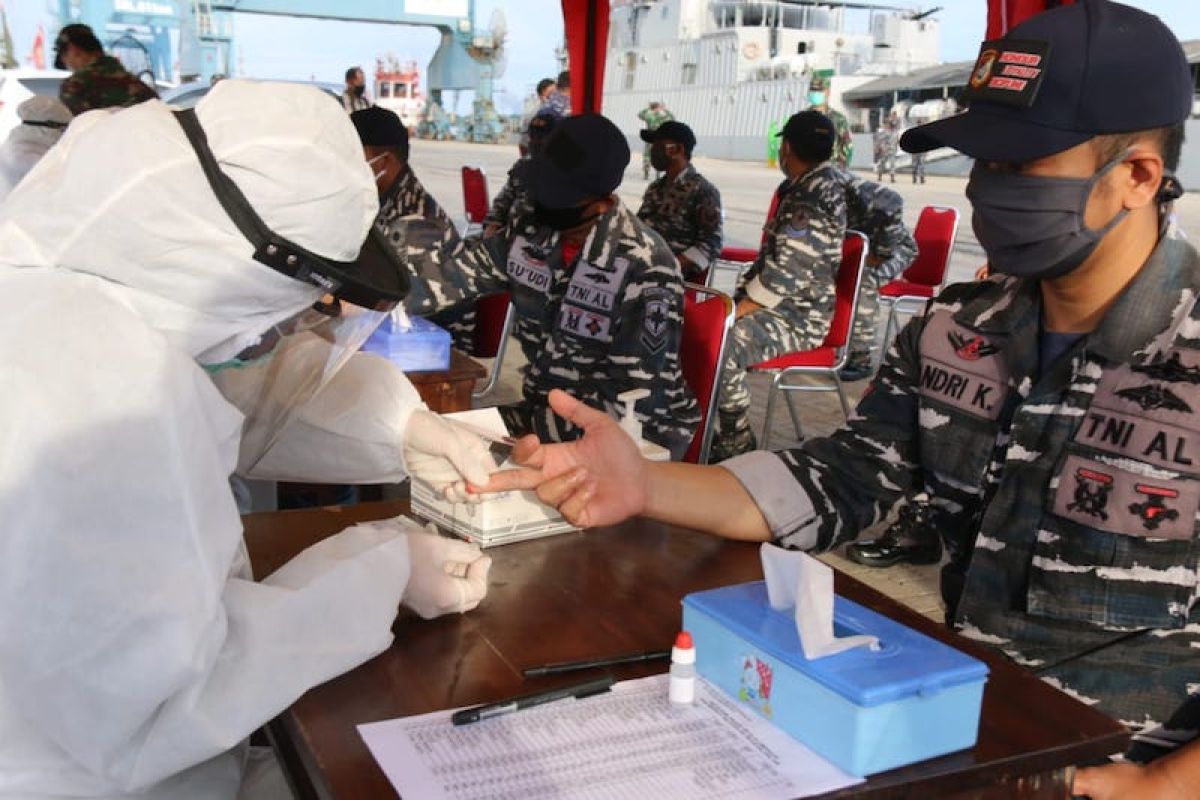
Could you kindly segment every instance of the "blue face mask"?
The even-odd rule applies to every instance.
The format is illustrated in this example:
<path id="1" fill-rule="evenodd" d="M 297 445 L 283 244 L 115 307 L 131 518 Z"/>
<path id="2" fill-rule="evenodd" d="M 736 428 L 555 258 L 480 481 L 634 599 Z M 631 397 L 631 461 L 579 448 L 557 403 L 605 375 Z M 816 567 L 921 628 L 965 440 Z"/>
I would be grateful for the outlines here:
<path id="1" fill-rule="evenodd" d="M 814 106 L 820 106 L 824 104 L 826 99 L 826 94 L 822 91 L 810 91 L 808 97 L 810 104 Z"/>

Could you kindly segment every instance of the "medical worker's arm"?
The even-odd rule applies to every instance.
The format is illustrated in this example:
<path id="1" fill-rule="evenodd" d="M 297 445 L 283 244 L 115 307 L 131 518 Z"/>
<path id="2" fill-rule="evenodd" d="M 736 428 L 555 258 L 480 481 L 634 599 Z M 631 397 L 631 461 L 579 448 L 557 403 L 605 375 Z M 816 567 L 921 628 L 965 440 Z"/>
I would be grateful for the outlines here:
<path id="1" fill-rule="evenodd" d="M 226 480 L 235 462 L 242 417 L 222 399 L 205 373 L 122 309 L 93 295 L 72 304 L 68 315 L 29 308 L 29 335 L 70 341 L 48 369 L 39 348 L 9 347 L 5 356 L 13 393 L 7 406 L 5 492 L 0 495 L 5 522 L 0 558 L 7 567 L 0 589 L 0 683 L 25 720 L 71 759 L 96 776 L 95 790 L 142 788 L 227 750 L 311 688 L 363 662 L 389 645 L 396 608 L 405 597 L 427 613 L 470 604 L 485 589 L 486 564 L 476 563 L 461 594 L 433 583 L 422 588 L 409 581 L 419 573 L 433 579 L 455 555 L 409 544 L 415 535 L 394 522 L 355 526 L 309 549 L 260 584 L 247 578 L 240 523 Z"/>

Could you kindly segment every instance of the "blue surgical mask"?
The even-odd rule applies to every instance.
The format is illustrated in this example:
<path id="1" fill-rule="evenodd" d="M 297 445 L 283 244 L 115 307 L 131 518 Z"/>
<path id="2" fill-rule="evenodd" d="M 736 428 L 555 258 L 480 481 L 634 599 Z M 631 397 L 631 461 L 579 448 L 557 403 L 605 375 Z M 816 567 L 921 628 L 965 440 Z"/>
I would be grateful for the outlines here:
<path id="1" fill-rule="evenodd" d="M 811 91 L 808 95 L 809 103 L 814 106 L 820 106 L 824 104 L 826 100 L 826 94 L 822 91 Z"/>

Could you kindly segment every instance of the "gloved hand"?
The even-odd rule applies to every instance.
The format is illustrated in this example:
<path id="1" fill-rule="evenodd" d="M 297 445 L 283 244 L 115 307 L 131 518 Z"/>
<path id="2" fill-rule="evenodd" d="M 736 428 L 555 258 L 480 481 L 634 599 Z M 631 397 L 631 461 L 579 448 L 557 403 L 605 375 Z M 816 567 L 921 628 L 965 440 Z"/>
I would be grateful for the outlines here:
<path id="1" fill-rule="evenodd" d="M 480 548 L 461 540 L 448 538 L 418 530 L 406 531 L 409 546 L 410 574 L 401 602 L 427 620 L 448 613 L 462 613 L 475 608 L 487 593 L 487 577 L 492 562 L 490 557 L 482 555 Z"/>
<path id="2" fill-rule="evenodd" d="M 491 473 L 496 472 L 497 466 L 485 442 L 479 437 L 450 423 L 433 413 L 422 409 L 412 412 L 405 431 L 404 456 L 409 474 L 425 481 L 453 502 L 478 502 L 482 499 L 479 494 L 467 494 L 465 480 L 480 486 L 487 484 Z"/>

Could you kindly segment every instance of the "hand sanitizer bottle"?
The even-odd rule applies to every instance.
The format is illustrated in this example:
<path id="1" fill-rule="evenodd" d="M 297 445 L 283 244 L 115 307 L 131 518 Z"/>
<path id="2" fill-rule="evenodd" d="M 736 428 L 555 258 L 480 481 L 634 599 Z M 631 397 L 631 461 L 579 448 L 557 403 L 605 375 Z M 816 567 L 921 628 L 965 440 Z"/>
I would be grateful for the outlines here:
<path id="1" fill-rule="evenodd" d="M 671 661 L 669 671 L 669 700 L 672 704 L 685 705 L 694 703 L 696 692 L 696 672 L 695 665 L 696 655 L 692 637 L 688 631 L 680 631 L 677 636 L 671 652 Z"/>
<path id="2" fill-rule="evenodd" d="M 630 390 L 619 394 L 617 400 L 625 405 L 624 413 L 619 422 L 620 426 L 636 443 L 643 457 L 652 461 L 670 461 L 670 452 L 665 448 L 642 438 L 642 425 L 635 413 L 635 402 L 651 395 L 647 388 Z"/>

